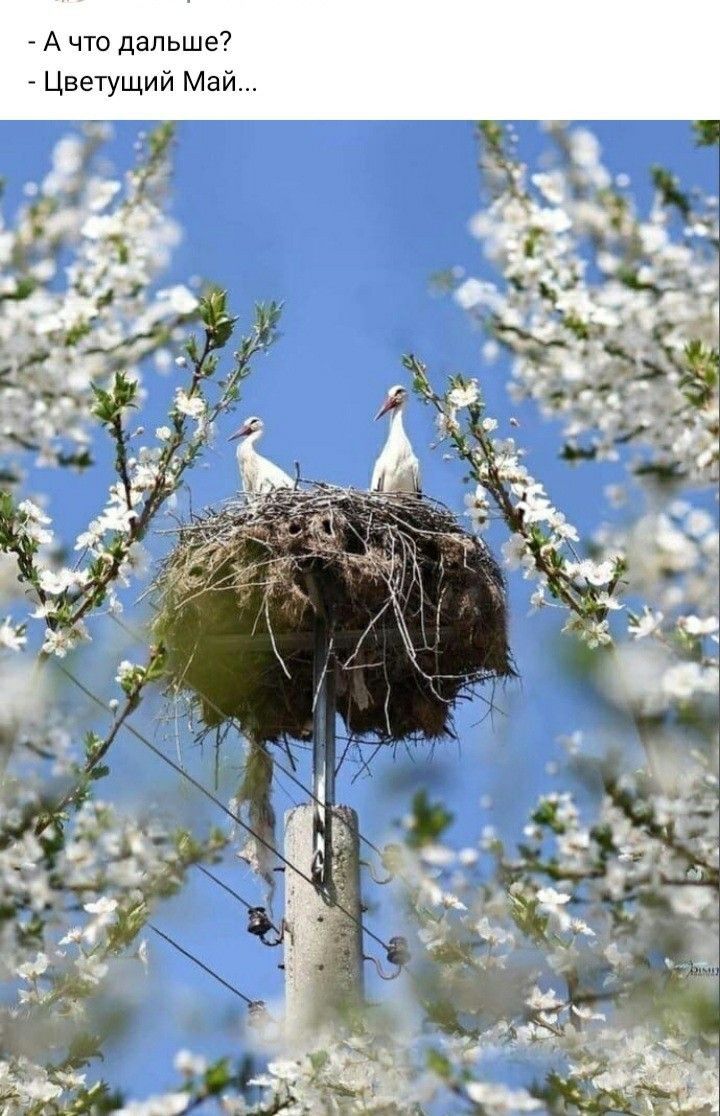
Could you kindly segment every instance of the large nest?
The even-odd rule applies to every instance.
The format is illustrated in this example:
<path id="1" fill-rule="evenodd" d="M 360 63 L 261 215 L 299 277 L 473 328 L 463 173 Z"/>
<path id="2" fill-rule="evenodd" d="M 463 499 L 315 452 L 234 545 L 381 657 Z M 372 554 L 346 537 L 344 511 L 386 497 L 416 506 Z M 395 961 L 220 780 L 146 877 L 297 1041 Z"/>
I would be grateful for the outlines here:
<path id="1" fill-rule="evenodd" d="M 337 665 L 338 710 L 352 736 L 374 735 L 388 743 L 413 737 L 433 740 L 449 731 L 453 703 L 479 683 L 511 673 L 503 576 L 482 542 L 464 532 L 447 509 L 417 496 L 378 494 L 321 485 L 304 490 L 283 489 L 250 501 L 236 500 L 185 525 L 156 582 L 158 611 L 154 630 L 167 649 L 167 669 L 174 686 L 191 694 L 207 727 L 234 719 L 250 738 L 265 741 L 306 737 L 313 721 L 313 632 L 316 609 L 323 609 L 330 618 Z"/>

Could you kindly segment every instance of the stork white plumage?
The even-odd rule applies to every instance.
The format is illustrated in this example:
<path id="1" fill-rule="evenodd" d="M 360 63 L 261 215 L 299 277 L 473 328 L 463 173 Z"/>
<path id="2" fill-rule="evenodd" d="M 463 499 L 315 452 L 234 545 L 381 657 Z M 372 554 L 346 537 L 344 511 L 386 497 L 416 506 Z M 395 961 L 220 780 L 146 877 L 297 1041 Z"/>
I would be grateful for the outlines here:
<path id="1" fill-rule="evenodd" d="M 243 491 L 249 495 L 258 495 L 267 493 L 277 488 L 294 487 L 294 483 L 290 476 L 268 459 L 258 453 L 255 447 L 264 433 L 264 423 L 258 416 L 250 416 L 239 429 L 232 434 L 229 440 L 242 439 L 236 453 Z"/>
<path id="2" fill-rule="evenodd" d="M 401 385 L 394 385 L 389 389 L 387 397 L 376 416 L 376 420 L 389 412 L 390 418 L 388 437 L 381 453 L 376 462 L 372 475 L 371 490 L 381 492 L 421 493 L 421 487 L 419 463 L 403 426 L 403 410 L 408 398 L 408 391 Z"/>

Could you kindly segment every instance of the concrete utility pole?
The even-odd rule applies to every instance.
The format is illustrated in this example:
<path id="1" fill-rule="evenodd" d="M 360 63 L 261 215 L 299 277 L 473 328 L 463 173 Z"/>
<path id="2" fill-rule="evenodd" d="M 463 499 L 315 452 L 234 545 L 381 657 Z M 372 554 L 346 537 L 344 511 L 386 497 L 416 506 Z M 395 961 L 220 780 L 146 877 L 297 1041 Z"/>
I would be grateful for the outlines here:
<path id="1" fill-rule="evenodd" d="M 347 1010 L 361 1006 L 363 994 L 363 976 L 358 819 L 350 807 L 334 805 L 335 775 L 336 663 L 332 648 L 331 625 L 324 609 L 317 608 L 314 634 L 313 801 L 287 812 L 285 822 L 285 857 L 313 880 L 312 884 L 293 871 L 285 872 L 285 927 L 286 1029 L 291 1041 L 302 1044 Z"/>
<path id="2" fill-rule="evenodd" d="M 319 1031 L 341 1017 L 346 1010 L 359 1007 L 363 997 L 363 977 L 358 824 L 356 812 L 345 805 L 331 808 L 331 835 L 326 866 L 328 878 L 327 893 L 288 869 L 285 874 L 285 939 L 286 1025 L 289 1040 L 300 1045 L 317 1037 Z M 311 863 L 313 850 L 314 804 L 304 804 L 287 812 L 285 819 L 285 855 L 290 862 L 307 871 Z M 358 921 L 353 921 L 345 912 L 351 912 Z"/>

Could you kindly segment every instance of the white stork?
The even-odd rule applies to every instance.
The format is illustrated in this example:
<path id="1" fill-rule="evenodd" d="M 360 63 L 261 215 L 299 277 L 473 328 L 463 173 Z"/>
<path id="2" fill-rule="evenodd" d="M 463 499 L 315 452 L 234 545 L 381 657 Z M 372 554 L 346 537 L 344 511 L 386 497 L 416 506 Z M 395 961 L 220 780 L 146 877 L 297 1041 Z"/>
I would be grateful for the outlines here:
<path id="1" fill-rule="evenodd" d="M 264 423 L 259 417 L 253 416 L 248 418 L 240 428 L 232 434 L 229 440 L 242 439 L 236 453 L 243 491 L 249 495 L 265 494 L 277 488 L 294 487 L 294 483 L 290 476 L 272 462 L 258 453 L 255 447 L 264 432 Z"/>
<path id="2" fill-rule="evenodd" d="M 419 463 L 404 428 L 402 413 L 408 397 L 408 391 L 401 385 L 394 385 L 389 389 L 387 397 L 376 416 L 376 421 L 389 411 L 390 421 L 388 437 L 381 453 L 376 462 L 373 472 L 371 486 L 371 491 L 413 493 L 420 494 L 421 488 Z"/>

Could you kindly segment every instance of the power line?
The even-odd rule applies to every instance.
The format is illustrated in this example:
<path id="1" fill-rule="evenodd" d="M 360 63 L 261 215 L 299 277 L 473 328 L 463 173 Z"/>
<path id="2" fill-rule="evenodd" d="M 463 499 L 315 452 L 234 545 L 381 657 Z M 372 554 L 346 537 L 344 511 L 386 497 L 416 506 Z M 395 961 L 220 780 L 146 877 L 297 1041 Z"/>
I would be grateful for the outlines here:
<path id="1" fill-rule="evenodd" d="M 121 726 L 132 734 L 162 761 L 178 774 L 189 782 L 220 809 L 231 819 L 245 830 L 312 887 L 316 886 L 312 878 L 295 865 L 269 842 L 254 830 L 201 783 L 171 759 L 125 719 Z M 105 711 L 112 714 L 112 708 L 83 684 L 76 676 L 60 663 L 55 660 L 57 668 L 85 694 L 88 698 Z M 328 897 L 328 902 L 337 908 L 365 933 L 383 947 L 386 951 L 390 948 L 387 943 L 366 926 L 340 903 L 335 899 Z"/>
<path id="2" fill-rule="evenodd" d="M 195 863 L 193 866 L 204 875 L 242 904 L 248 910 L 254 909 L 255 905 L 247 901 L 237 892 L 223 881 L 216 876 L 201 864 Z"/>
<path id="3" fill-rule="evenodd" d="M 187 950 L 167 934 L 152 923 L 147 921 L 146 925 L 157 935 L 169 944 L 178 952 L 214 979 L 225 988 L 241 999 L 248 1005 L 252 1005 L 258 1002 L 253 1000 L 227 981 L 204 962 Z"/>
<path id="4" fill-rule="evenodd" d="M 273 765 L 282 772 L 317 804 L 322 805 L 312 789 L 308 787 L 290 770 L 283 765 L 277 757 L 273 755 Z M 195 690 L 199 697 L 217 713 L 234 725 L 242 735 L 242 728 L 234 716 L 229 716 L 210 698 L 200 690 Z M 118 626 L 139 643 L 143 643 L 147 641 L 111 612 L 110 617 L 118 624 Z M 358 829 L 358 837 L 382 859 L 383 854 L 381 849 L 369 839 Z M 338 820 L 348 828 L 352 829 L 350 823 L 341 815 L 337 815 Z M 352 736 L 348 740 L 348 746 L 351 741 Z"/>
<path id="5" fill-rule="evenodd" d="M 194 867 L 218 886 L 238 901 L 250 912 L 262 912 L 266 920 L 266 930 L 261 933 L 257 930 L 253 930 L 252 925 L 252 913 L 248 929 L 250 933 L 257 933 L 265 945 L 270 943 L 264 942 L 264 934 L 271 928 L 278 936 L 278 942 L 272 944 L 278 944 L 282 939 L 282 930 L 277 927 L 267 916 L 264 907 L 260 907 L 256 904 L 248 902 L 245 898 L 216 876 L 200 863 L 195 863 Z"/>
<path id="6" fill-rule="evenodd" d="M 275 773 L 274 777 L 277 785 L 282 792 L 295 809 L 300 805 L 294 795 L 290 792 L 280 779 L 279 775 Z"/>
<path id="7" fill-rule="evenodd" d="M 280 929 L 275 925 L 269 917 L 265 908 L 249 902 L 241 895 L 211 872 L 201 864 L 196 862 L 192 866 L 243 905 L 247 909 L 249 917 L 247 932 L 257 936 L 265 946 L 273 946 L 278 945 L 282 942 L 284 935 L 283 922 Z M 265 935 L 271 930 L 278 936 L 275 942 L 266 942 Z"/>

